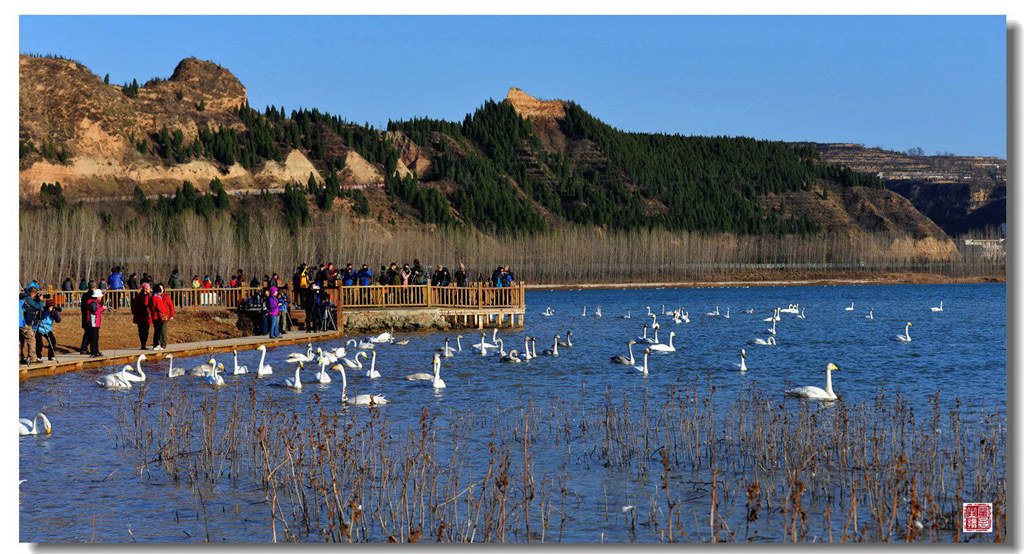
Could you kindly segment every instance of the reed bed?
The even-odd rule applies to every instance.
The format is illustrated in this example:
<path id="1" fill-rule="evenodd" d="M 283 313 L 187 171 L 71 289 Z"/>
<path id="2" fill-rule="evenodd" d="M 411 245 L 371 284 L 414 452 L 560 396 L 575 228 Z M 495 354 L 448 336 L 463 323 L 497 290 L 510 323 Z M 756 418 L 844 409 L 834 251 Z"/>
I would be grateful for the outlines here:
<path id="1" fill-rule="evenodd" d="M 615 232 L 583 227 L 565 227 L 531 235 L 489 236 L 465 229 L 428 229 L 418 226 L 393 226 L 353 218 L 338 212 L 316 213 L 311 224 L 291 233 L 275 214 L 264 215 L 256 211 L 241 224 L 225 213 L 204 218 L 190 213 L 169 220 L 155 217 L 104 217 L 88 207 L 65 211 L 22 210 L 20 218 L 20 278 L 57 286 L 66 277 L 106 278 L 111 267 L 121 265 L 140 274 L 146 271 L 165 281 L 176 266 L 187 277 L 193 274 L 228 277 L 241 266 L 249 276 L 278 273 L 287 278 L 300 262 L 368 263 L 373 269 L 392 261 L 410 262 L 416 257 L 431 267 L 439 263 L 453 268 L 464 261 L 473 281 L 487 279 L 495 266 L 510 264 L 519 278 L 532 283 L 580 283 L 704 281 L 730 279 L 771 271 L 793 275 L 838 276 L 868 272 L 924 272 L 960 277 L 1005 275 L 1005 255 L 988 255 L 981 248 L 965 246 L 963 238 L 957 240 L 958 251 L 952 258 L 923 256 L 906 242 L 884 233 L 855 236 L 755 236 L 711 235 L 650 230 Z"/>
<path id="2" fill-rule="evenodd" d="M 293 400 L 262 394 L 251 381 L 213 392 L 176 381 L 147 394 L 118 396 L 113 434 L 117 446 L 137 456 L 139 478 L 169 480 L 195 488 L 197 512 L 206 519 L 203 492 L 216 483 L 253 488 L 264 503 L 266 531 L 253 540 L 320 542 L 555 542 L 564 541 L 805 542 L 929 542 L 1006 540 L 1005 413 L 983 414 L 933 395 L 915 409 L 905 398 L 879 389 L 874 398 L 826 405 L 786 400 L 759 392 L 753 385 L 725 400 L 707 376 L 683 380 L 654 395 L 644 385 L 594 395 L 584 388 L 572 398 L 526 398 L 514 403 L 432 411 L 425 407 L 409 418 L 398 418 L 393 405 L 378 409 L 347 407 L 318 394 L 298 410 Z M 960 534 L 959 510 L 962 501 L 993 501 L 996 516 L 993 534 Z"/>

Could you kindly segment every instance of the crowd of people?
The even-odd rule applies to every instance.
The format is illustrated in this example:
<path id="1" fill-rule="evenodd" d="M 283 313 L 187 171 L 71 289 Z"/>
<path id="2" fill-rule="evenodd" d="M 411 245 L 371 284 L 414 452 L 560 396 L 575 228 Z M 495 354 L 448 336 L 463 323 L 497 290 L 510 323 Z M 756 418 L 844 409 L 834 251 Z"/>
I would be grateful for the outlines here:
<path id="1" fill-rule="evenodd" d="M 161 350 L 167 347 L 168 323 L 175 318 L 175 305 L 168 290 L 248 287 L 253 290 L 246 300 L 246 308 L 260 312 L 263 334 L 273 339 L 292 329 L 292 308 L 305 311 L 305 331 L 336 329 L 334 301 L 326 289 L 337 287 L 384 285 L 420 285 L 468 287 L 469 277 L 463 262 L 453 273 L 445 266 L 438 263 L 432 272 L 417 259 L 411 263 L 382 265 L 376 275 L 365 262 L 357 270 L 351 262 L 339 269 L 331 262 L 298 266 L 289 284 L 277 274 L 250 277 L 239 267 L 226 283 L 219 274 L 214 276 L 193 274 L 187 281 L 175 267 L 165 286 L 148 273 L 130 273 L 126 278 L 123 266 L 113 266 L 107 278 L 94 281 L 81 278 L 76 289 L 82 292 L 79 298 L 65 297 L 65 305 L 78 305 L 81 311 L 83 335 L 79 351 L 94 357 L 102 356 L 99 347 L 99 334 L 105 309 L 104 291 L 128 290 L 139 291 L 130 297 L 118 294 L 115 301 L 130 306 L 133 322 L 137 326 L 140 348 L 146 351 L 152 334 L 152 349 Z M 40 362 L 44 346 L 51 361 L 55 356 L 56 341 L 53 333 L 54 325 L 61 322 L 61 307 L 47 294 L 41 293 L 39 285 L 34 280 L 20 292 L 19 317 L 21 364 Z M 490 284 L 495 287 L 512 287 L 516 277 L 507 265 L 498 267 L 491 273 Z M 76 291 L 73 277 L 69 276 L 60 284 L 63 292 Z"/>

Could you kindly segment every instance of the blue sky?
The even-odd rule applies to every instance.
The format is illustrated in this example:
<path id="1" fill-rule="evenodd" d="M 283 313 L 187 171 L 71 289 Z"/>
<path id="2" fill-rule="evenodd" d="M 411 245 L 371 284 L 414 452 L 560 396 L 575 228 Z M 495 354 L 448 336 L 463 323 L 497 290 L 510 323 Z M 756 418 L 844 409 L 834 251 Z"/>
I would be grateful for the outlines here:
<path id="1" fill-rule="evenodd" d="M 24 53 L 56 53 L 78 60 L 101 76 L 109 72 L 113 83 L 169 76 L 180 59 L 191 56 L 214 61 L 232 71 L 247 88 L 251 106 L 315 107 L 354 121 L 383 126 L 387 120 L 421 116 L 458 120 L 489 98 L 502 99 L 512 85 L 538 97 L 574 100 L 603 121 L 625 130 L 705 135 L 738 135 L 769 139 L 855 142 L 899 150 L 920 146 L 927 152 L 1006 156 L 1006 23 L 1004 17 L 810 17 L 788 16 L 750 17 L 556 17 L 166 16 L 21 16 L 19 49 Z"/>

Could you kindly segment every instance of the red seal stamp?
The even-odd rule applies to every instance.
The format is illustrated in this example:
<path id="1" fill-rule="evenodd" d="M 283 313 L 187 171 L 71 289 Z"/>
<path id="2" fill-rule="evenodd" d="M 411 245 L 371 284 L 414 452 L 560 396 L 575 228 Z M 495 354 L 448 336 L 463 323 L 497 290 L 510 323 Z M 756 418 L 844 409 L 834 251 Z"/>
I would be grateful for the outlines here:
<path id="1" fill-rule="evenodd" d="M 963 532 L 992 532 L 993 522 L 993 512 L 991 503 L 964 503 L 962 509 L 962 522 Z"/>

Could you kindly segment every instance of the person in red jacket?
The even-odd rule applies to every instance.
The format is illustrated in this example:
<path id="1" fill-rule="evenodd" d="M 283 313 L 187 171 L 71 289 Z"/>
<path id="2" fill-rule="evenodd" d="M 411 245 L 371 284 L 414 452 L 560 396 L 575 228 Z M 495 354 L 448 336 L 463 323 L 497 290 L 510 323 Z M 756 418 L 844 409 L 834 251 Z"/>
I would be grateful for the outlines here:
<path id="1" fill-rule="evenodd" d="M 132 298 L 131 305 L 131 310 L 133 317 L 133 322 L 137 325 L 141 349 L 146 351 L 150 328 L 153 322 L 152 313 L 152 298 L 151 285 L 147 282 L 141 284 L 141 290 Z"/>
<path id="2" fill-rule="evenodd" d="M 164 294 L 164 287 L 162 283 L 156 285 L 152 300 L 151 316 L 154 328 L 154 350 L 162 350 L 166 348 L 167 344 L 167 328 L 168 322 L 174 318 L 175 313 L 173 303 L 169 295 Z"/>

